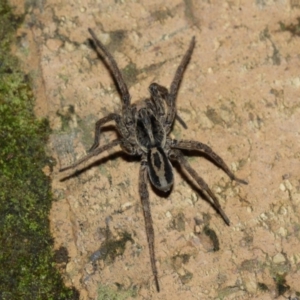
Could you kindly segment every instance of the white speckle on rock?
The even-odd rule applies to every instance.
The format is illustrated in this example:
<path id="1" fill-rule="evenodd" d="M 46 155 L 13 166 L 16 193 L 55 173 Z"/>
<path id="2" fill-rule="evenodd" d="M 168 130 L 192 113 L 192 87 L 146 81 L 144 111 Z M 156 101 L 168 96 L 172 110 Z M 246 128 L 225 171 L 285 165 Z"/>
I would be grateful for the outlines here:
<path id="1" fill-rule="evenodd" d="M 300 194 L 298 193 L 296 193 L 292 195 L 293 202 L 297 204 L 299 204 L 300 202 Z"/>
<path id="2" fill-rule="evenodd" d="M 247 271 L 246 275 L 243 276 L 243 283 L 247 291 L 252 294 L 255 294 L 257 289 L 256 277 L 254 273 L 248 273 Z"/>
<path id="3" fill-rule="evenodd" d="M 281 183 L 279 187 L 279 188 L 281 191 L 285 191 L 286 189 L 285 185 L 282 183 Z"/>
<path id="4" fill-rule="evenodd" d="M 284 184 L 287 190 L 288 189 L 290 191 L 291 191 L 293 187 L 292 186 L 292 185 L 289 180 L 285 180 L 284 183 Z"/>
<path id="5" fill-rule="evenodd" d="M 286 228 L 280 227 L 278 231 L 278 234 L 283 237 L 286 237 L 287 235 L 287 230 L 285 229 Z"/>
<path id="6" fill-rule="evenodd" d="M 124 211 L 130 208 L 131 206 L 132 208 L 132 202 L 127 202 L 121 205 L 121 210 Z"/>
<path id="7" fill-rule="evenodd" d="M 286 207 L 282 206 L 281 206 L 279 210 L 279 214 L 283 215 L 287 215 L 288 211 Z"/>
<path id="8" fill-rule="evenodd" d="M 296 86 L 294 87 L 299 87 L 300 85 L 300 77 L 296 77 L 291 80 L 291 85 Z"/>
<path id="9" fill-rule="evenodd" d="M 85 269 L 88 274 L 92 274 L 94 271 L 93 265 L 90 263 L 86 265 Z"/>
<path id="10" fill-rule="evenodd" d="M 231 167 L 234 172 L 237 171 L 237 165 L 234 161 L 231 165 Z"/>
<path id="11" fill-rule="evenodd" d="M 276 254 L 273 258 L 273 263 L 278 264 L 285 262 L 286 260 L 283 254 L 281 253 Z"/>
<path id="12" fill-rule="evenodd" d="M 193 192 L 191 195 L 191 197 L 194 204 L 198 199 L 197 194 Z"/>
<path id="13" fill-rule="evenodd" d="M 73 52 L 75 49 L 75 48 L 74 44 L 70 43 L 66 41 L 64 46 L 65 50 L 69 52 Z"/>
<path id="14" fill-rule="evenodd" d="M 263 220 L 264 221 L 268 219 L 268 216 L 264 213 L 263 212 L 260 216 L 261 220 Z"/>
<path id="15" fill-rule="evenodd" d="M 166 215 L 167 218 L 172 218 L 172 215 L 169 210 L 168 212 L 167 210 Z"/>
<path id="16" fill-rule="evenodd" d="M 253 210 L 252 207 L 247 207 L 247 211 L 248 213 L 252 213 Z"/>

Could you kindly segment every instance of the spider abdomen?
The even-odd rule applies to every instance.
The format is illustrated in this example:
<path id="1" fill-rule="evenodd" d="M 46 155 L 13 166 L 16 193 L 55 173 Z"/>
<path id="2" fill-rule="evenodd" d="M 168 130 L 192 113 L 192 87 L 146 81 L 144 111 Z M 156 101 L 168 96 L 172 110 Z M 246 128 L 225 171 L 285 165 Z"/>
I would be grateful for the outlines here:
<path id="1" fill-rule="evenodd" d="M 159 190 L 166 192 L 170 190 L 170 189 L 173 184 L 174 179 L 172 166 L 164 151 L 161 147 L 153 147 L 149 149 L 147 154 L 148 166 L 148 172 L 151 183 Z"/>

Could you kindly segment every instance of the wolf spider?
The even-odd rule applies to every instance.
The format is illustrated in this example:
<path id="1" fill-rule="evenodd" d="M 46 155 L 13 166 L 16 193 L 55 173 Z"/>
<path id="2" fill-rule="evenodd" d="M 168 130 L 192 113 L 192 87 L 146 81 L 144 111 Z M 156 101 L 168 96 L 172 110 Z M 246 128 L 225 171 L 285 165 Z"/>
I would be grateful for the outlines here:
<path id="1" fill-rule="evenodd" d="M 100 57 L 105 60 L 119 89 L 122 103 L 122 110 L 120 114 L 111 113 L 97 121 L 95 125 L 95 137 L 94 142 L 87 155 L 71 165 L 61 169 L 63 171 L 73 168 L 93 157 L 115 146 L 119 145 L 126 154 L 140 157 L 141 161 L 139 175 L 139 192 L 143 210 L 151 264 L 153 274 L 157 291 L 160 291 L 154 248 L 154 235 L 153 222 L 151 216 L 147 183 L 148 178 L 156 189 L 163 192 L 168 192 L 172 187 L 174 180 L 172 165 L 170 160 L 175 161 L 186 171 L 213 202 L 210 202 L 222 217 L 228 226 L 230 221 L 221 207 L 217 198 L 205 182 L 188 163 L 180 149 L 202 151 L 215 163 L 224 170 L 231 179 L 243 184 L 248 184 L 245 180 L 237 178 L 230 170 L 221 157 L 216 154 L 210 147 L 200 142 L 185 140 L 176 140 L 169 137 L 175 118 L 178 118 L 182 125 L 185 126 L 184 122 L 179 118 L 176 112 L 176 99 L 179 87 L 183 74 L 192 54 L 195 44 L 195 37 L 192 38 L 189 47 L 176 71 L 170 90 L 156 83 L 152 83 L 149 87 L 150 97 L 144 100 L 142 108 L 132 103 L 129 91 L 115 60 L 106 48 L 97 38 L 92 30 L 88 29 L 93 39 L 95 49 Z M 114 121 L 120 138 L 111 141 L 105 145 L 99 146 L 99 141 L 102 125 L 110 121 Z"/>

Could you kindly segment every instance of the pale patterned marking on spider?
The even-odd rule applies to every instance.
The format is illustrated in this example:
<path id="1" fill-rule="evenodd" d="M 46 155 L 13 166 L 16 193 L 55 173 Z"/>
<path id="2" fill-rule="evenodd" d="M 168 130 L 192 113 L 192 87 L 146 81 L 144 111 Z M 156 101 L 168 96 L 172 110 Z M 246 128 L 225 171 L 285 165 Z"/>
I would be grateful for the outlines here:
<path id="1" fill-rule="evenodd" d="M 203 152 L 213 160 L 218 166 L 224 170 L 231 179 L 243 184 L 247 184 L 246 180 L 239 179 L 232 173 L 222 158 L 215 153 L 210 147 L 197 141 L 175 140 L 168 137 L 175 119 L 177 117 L 183 126 L 186 127 L 183 121 L 177 116 L 176 109 L 176 99 L 178 91 L 183 74 L 190 59 L 195 45 L 195 38 L 193 37 L 190 43 L 189 47 L 176 71 L 174 78 L 171 84 L 170 91 L 166 88 L 156 83 L 152 83 L 149 87 L 150 97 L 144 100 L 144 106 L 138 106 L 131 103 L 131 98 L 127 86 L 117 65 L 113 57 L 105 47 L 97 38 L 93 31 L 89 29 L 91 35 L 95 44 L 98 55 L 104 59 L 109 67 L 120 91 L 122 104 L 122 109 L 120 114 L 112 113 L 96 122 L 95 131 L 95 140 L 87 155 L 68 167 L 60 169 L 61 172 L 75 167 L 93 157 L 117 145 L 121 146 L 122 150 L 131 155 L 138 156 L 141 158 L 141 162 L 139 176 L 139 191 L 144 215 L 145 225 L 149 249 L 151 265 L 157 291 L 160 290 L 157 271 L 154 247 L 154 232 L 151 214 L 147 184 L 148 178 L 154 187 L 163 192 L 167 192 L 171 189 L 174 179 L 172 165 L 170 160 L 177 161 L 180 165 L 194 180 L 212 201 L 213 206 L 219 213 L 227 224 L 230 224 L 229 220 L 225 213 L 222 209 L 217 198 L 205 182 L 190 165 L 183 155 L 180 149 L 191 150 L 197 150 Z M 122 138 L 116 139 L 103 146 L 99 146 L 99 141 L 101 133 L 101 126 L 110 121 L 115 121 L 117 130 Z"/>

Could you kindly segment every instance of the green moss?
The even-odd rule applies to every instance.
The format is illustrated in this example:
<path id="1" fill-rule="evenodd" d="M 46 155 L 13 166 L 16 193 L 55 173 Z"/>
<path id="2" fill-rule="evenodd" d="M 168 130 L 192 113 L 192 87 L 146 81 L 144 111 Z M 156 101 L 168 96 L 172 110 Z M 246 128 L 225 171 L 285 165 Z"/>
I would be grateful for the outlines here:
<path id="1" fill-rule="evenodd" d="M 285 278 L 286 274 L 275 274 L 277 275 L 273 278 L 276 284 L 277 291 L 279 296 L 283 295 L 286 291 L 290 290 L 290 286 L 288 284 L 287 286 L 286 280 Z"/>
<path id="2" fill-rule="evenodd" d="M 291 23 L 288 25 L 284 24 L 283 22 L 279 22 L 280 28 L 283 31 L 287 31 L 291 33 L 292 35 L 292 37 L 299 36 L 300 36 L 300 17 L 297 18 L 297 23 L 295 24 Z"/>
<path id="3" fill-rule="evenodd" d="M 126 31 L 124 30 L 115 30 L 117 31 L 113 31 L 109 32 L 110 37 L 111 39 L 108 48 L 111 50 L 108 50 L 112 53 L 120 48 L 122 43 L 126 36 Z"/>
<path id="4" fill-rule="evenodd" d="M 220 247 L 219 246 L 219 241 L 217 235 L 213 229 L 209 228 L 209 227 L 207 224 L 204 228 L 204 232 L 206 236 L 208 236 L 211 240 L 213 244 L 213 247 L 214 245 L 213 251 L 219 251 Z"/>
<path id="5" fill-rule="evenodd" d="M 239 286 L 229 286 L 227 287 L 226 287 L 218 291 L 218 299 L 222 299 L 226 298 L 230 296 L 230 298 L 235 299 L 233 295 L 232 297 L 233 294 L 237 293 L 241 290 Z"/>
<path id="6" fill-rule="evenodd" d="M 164 24 L 165 20 L 169 19 L 167 18 L 171 18 L 173 17 L 172 13 L 169 9 L 165 9 L 163 10 L 157 10 L 151 13 L 152 18 L 157 21 L 158 21 L 162 24 Z"/>
<path id="7" fill-rule="evenodd" d="M 245 260 L 241 263 L 240 268 L 242 271 L 247 271 L 253 273 L 259 271 L 261 271 L 263 267 L 262 263 L 260 262 L 255 258 L 256 259 L 253 259 Z"/>
<path id="8" fill-rule="evenodd" d="M 48 216 L 51 204 L 50 184 L 49 180 L 42 171 L 43 166 L 50 164 L 44 149 L 49 133 L 49 128 L 47 120 L 37 120 L 33 113 L 34 101 L 28 78 L 20 70 L 17 59 L 10 54 L 10 47 L 15 31 L 24 18 L 14 16 L 6 1 L 2 0 L 0 6 L 0 138 L 1 142 L 0 153 L 0 299 L 78 299 L 78 292 L 67 288 L 63 285 L 61 277 L 55 266 L 52 248 L 52 239 L 50 233 Z"/>
<path id="9" fill-rule="evenodd" d="M 264 292 L 268 291 L 269 289 L 267 285 L 263 283 L 259 282 L 258 283 L 258 289 Z"/>
<path id="10" fill-rule="evenodd" d="M 178 268 L 181 267 L 182 264 L 187 264 L 189 262 L 191 255 L 187 254 L 178 254 L 172 257 L 172 261 L 174 268 Z"/>
<path id="11" fill-rule="evenodd" d="M 186 264 L 189 262 L 191 255 L 187 254 L 180 254 L 173 256 L 172 259 L 171 259 L 174 270 L 177 272 L 180 279 L 183 284 L 187 284 L 188 282 L 192 280 L 193 276 L 194 275 L 182 266 Z"/>
<path id="12" fill-rule="evenodd" d="M 176 230 L 180 232 L 185 230 L 185 217 L 183 213 L 181 212 L 180 212 L 172 219 L 171 224 L 171 228 Z"/>
<path id="13" fill-rule="evenodd" d="M 215 110 L 215 109 L 212 108 L 208 106 L 206 113 L 205 113 L 206 115 L 213 124 L 218 125 L 222 125 L 224 123 L 222 119 L 219 115 Z"/>
<path id="14" fill-rule="evenodd" d="M 130 63 L 122 70 L 122 74 L 126 83 L 127 83 L 128 87 L 131 87 L 137 80 L 137 76 L 139 75 L 140 71 L 137 69 L 136 64 L 132 63 Z"/>
<path id="15" fill-rule="evenodd" d="M 70 127 L 70 123 L 73 122 L 73 117 L 75 113 L 75 109 L 73 105 L 70 105 L 66 107 L 62 110 L 56 112 L 57 116 L 59 116 L 61 120 L 61 131 L 64 132 L 68 132 L 68 131 Z"/>
<path id="16" fill-rule="evenodd" d="M 107 263 L 107 264 L 111 264 L 115 260 L 117 256 L 119 256 L 123 255 L 126 247 L 126 244 L 129 240 L 132 244 L 134 242 L 130 234 L 126 232 L 122 232 L 119 239 L 115 239 L 110 237 L 110 232 L 106 232 L 108 236 L 106 241 L 102 244 L 100 248 L 90 256 L 90 261 L 94 262 L 99 259 L 101 259 Z"/>
<path id="17" fill-rule="evenodd" d="M 98 300 L 123 300 L 137 296 L 136 295 L 136 291 L 135 291 L 132 289 L 125 291 L 121 289 L 120 289 L 117 291 L 113 290 L 111 287 L 105 286 L 100 286 L 98 289 Z"/>

